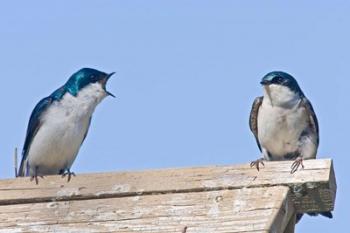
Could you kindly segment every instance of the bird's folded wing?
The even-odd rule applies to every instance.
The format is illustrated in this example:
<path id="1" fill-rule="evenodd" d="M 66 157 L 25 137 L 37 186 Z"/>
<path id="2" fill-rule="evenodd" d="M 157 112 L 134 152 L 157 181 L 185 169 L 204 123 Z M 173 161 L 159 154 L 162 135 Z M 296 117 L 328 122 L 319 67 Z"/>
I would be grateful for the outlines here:
<path id="1" fill-rule="evenodd" d="M 31 114 L 27 130 L 26 137 L 22 152 L 22 158 L 20 166 L 20 168 L 17 175 L 20 176 L 25 176 L 24 171 L 24 161 L 26 160 L 31 142 L 38 131 L 42 124 L 42 119 L 41 119 L 43 114 L 46 110 L 48 106 L 52 103 L 54 99 L 50 96 L 41 100 L 35 107 L 32 113 Z"/>
<path id="2" fill-rule="evenodd" d="M 317 144 L 319 144 L 319 127 L 317 118 L 311 103 L 306 97 L 303 97 L 301 102 L 301 106 L 305 108 L 309 118 L 309 123 L 314 132 L 317 136 Z"/>
<path id="3" fill-rule="evenodd" d="M 251 109 L 249 123 L 250 128 L 254 135 L 258 146 L 261 152 L 261 147 L 258 138 L 258 115 L 259 109 L 261 105 L 263 100 L 263 96 L 259 97 L 257 97 L 254 101 Z"/>

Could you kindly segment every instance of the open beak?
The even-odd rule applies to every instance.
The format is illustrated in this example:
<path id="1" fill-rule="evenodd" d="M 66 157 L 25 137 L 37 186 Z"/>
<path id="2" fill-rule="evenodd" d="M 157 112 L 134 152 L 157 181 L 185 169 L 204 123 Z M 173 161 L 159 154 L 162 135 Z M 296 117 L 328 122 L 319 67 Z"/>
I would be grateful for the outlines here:
<path id="1" fill-rule="evenodd" d="M 107 80 L 116 73 L 114 72 L 111 73 L 106 76 L 106 78 Z"/>
<path id="2" fill-rule="evenodd" d="M 102 84 L 104 91 L 105 89 L 106 94 L 111 96 L 115 98 L 115 95 L 114 95 L 108 91 L 106 89 L 106 85 L 108 81 L 109 78 L 112 77 L 113 74 L 115 74 L 115 72 L 111 72 L 113 73 L 108 74 L 103 78 L 100 80 L 101 85 Z"/>
<path id="3" fill-rule="evenodd" d="M 106 84 L 110 77 L 115 74 L 115 72 L 111 72 L 113 73 L 108 74 L 105 79 L 105 84 Z M 108 91 L 106 89 L 105 87 L 105 92 L 108 93 L 106 94 L 115 98 L 115 95 L 114 95 Z"/>
<path id="4" fill-rule="evenodd" d="M 112 96 L 114 99 L 115 97 L 116 96 L 108 91 L 106 91 L 107 95 Z"/>

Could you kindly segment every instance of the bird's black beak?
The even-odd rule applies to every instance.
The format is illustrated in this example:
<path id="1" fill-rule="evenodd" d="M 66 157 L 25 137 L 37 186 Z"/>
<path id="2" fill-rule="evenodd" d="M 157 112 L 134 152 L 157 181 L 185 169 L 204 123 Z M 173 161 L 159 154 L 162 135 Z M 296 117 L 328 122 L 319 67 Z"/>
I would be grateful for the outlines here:
<path id="1" fill-rule="evenodd" d="M 113 73 L 108 74 L 105 79 L 106 81 L 104 82 L 108 83 L 107 82 L 111 76 L 112 76 L 116 73 L 115 72 L 111 72 Z M 107 94 L 107 95 L 111 96 L 115 98 L 115 95 L 114 95 L 105 89 L 105 90 Z"/>
<path id="2" fill-rule="evenodd" d="M 106 91 L 107 95 L 112 96 L 114 99 L 115 97 L 115 95 L 114 95 L 108 91 Z"/>
<path id="3" fill-rule="evenodd" d="M 106 78 L 107 80 L 112 76 L 116 73 L 115 72 L 111 72 L 113 73 L 107 74 Z"/>

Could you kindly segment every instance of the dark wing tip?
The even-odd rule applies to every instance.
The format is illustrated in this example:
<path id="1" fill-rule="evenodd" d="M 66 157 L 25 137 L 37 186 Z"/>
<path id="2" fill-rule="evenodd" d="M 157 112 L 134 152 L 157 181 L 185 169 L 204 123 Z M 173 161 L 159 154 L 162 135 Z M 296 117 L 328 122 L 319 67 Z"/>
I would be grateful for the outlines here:
<path id="1" fill-rule="evenodd" d="M 296 215 L 296 223 L 298 223 L 301 219 L 303 215 L 303 213 L 299 213 L 297 214 Z"/>
<path id="2" fill-rule="evenodd" d="M 332 212 L 321 212 L 320 214 L 323 216 L 327 217 L 331 219 L 333 218 L 333 216 Z"/>
<path id="3" fill-rule="evenodd" d="M 321 215 L 328 218 L 332 219 L 333 217 L 333 216 L 332 212 L 328 211 L 329 212 L 323 212 L 319 213 L 313 212 L 308 212 L 307 214 L 310 216 L 315 216 L 313 217 L 320 215 Z M 296 216 L 296 223 L 298 223 L 302 217 L 303 215 L 302 213 L 298 213 Z"/>

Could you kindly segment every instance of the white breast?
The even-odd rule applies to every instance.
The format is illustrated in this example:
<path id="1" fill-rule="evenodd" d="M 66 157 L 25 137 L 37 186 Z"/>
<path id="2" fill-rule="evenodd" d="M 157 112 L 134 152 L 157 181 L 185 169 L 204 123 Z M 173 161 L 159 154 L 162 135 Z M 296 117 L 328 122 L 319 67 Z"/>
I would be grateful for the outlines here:
<path id="1" fill-rule="evenodd" d="M 299 140 L 302 133 L 307 126 L 307 114 L 304 108 L 299 107 L 301 99 L 292 92 L 288 91 L 284 91 L 273 89 L 269 89 L 270 93 L 265 92 L 263 102 L 259 110 L 258 117 L 258 138 L 261 146 L 269 151 L 274 160 L 284 159 L 282 157 L 288 153 L 292 153 L 296 151 L 300 145 Z"/>
<path id="2" fill-rule="evenodd" d="M 56 174 L 62 169 L 70 168 L 75 159 L 89 126 L 89 121 L 96 107 L 106 95 L 106 94 L 99 83 L 95 83 L 89 85 L 81 90 L 76 97 L 67 92 L 59 102 L 55 101 L 47 110 L 42 117 L 42 124 L 33 140 L 28 153 L 27 162 L 29 161 L 30 175 L 34 175 L 35 169 L 37 166 L 39 175 Z"/>

